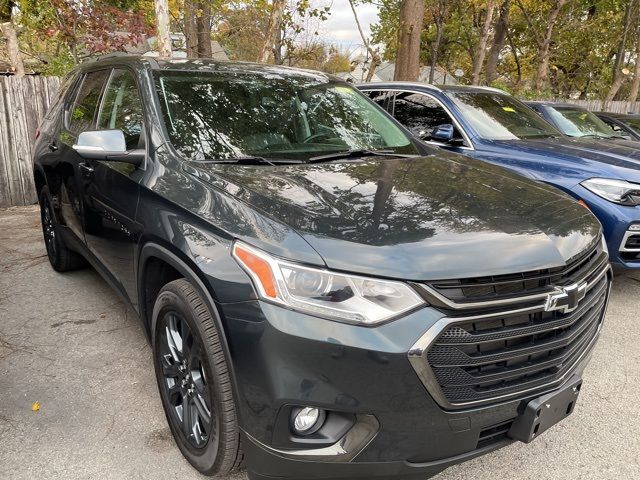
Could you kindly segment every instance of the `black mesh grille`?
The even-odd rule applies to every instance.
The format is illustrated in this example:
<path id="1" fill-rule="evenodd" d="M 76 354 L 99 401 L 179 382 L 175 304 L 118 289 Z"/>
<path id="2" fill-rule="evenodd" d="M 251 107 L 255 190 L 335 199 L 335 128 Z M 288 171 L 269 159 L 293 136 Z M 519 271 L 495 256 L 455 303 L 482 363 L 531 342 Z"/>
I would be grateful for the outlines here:
<path id="1" fill-rule="evenodd" d="M 575 310 L 569 313 L 559 311 L 493 315 L 450 325 L 436 339 L 429 348 L 426 358 L 444 397 L 452 404 L 487 400 L 547 386 L 555 381 L 560 381 L 589 347 L 598 330 L 602 318 L 608 292 L 608 278 L 605 274 L 591 288 Z"/>
<path id="2" fill-rule="evenodd" d="M 452 301 L 462 305 L 466 302 L 479 302 L 500 300 L 509 298 L 548 292 L 554 286 L 567 285 L 586 278 L 603 267 L 608 260 L 607 254 L 598 246 L 566 266 L 514 274 L 429 282 L 428 286 L 441 295 Z M 438 305 L 438 300 L 434 298 L 429 298 L 432 304 Z"/>

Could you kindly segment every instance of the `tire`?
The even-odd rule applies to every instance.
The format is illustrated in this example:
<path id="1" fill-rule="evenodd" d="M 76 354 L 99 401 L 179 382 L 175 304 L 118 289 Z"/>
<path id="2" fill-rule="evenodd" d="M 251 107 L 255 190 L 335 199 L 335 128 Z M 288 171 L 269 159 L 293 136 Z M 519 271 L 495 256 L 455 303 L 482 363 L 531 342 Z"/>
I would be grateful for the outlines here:
<path id="1" fill-rule="evenodd" d="M 85 267 L 87 264 L 86 260 L 79 254 L 66 246 L 62 237 L 59 225 L 46 186 L 42 191 L 39 198 L 43 235 L 49 261 L 53 269 L 59 272 L 64 272 L 74 270 Z"/>
<path id="2" fill-rule="evenodd" d="M 176 443 L 187 460 L 201 473 L 207 475 L 225 475 L 240 467 L 243 459 L 236 408 L 227 361 L 221 344 L 220 335 L 207 306 L 190 282 L 183 278 L 169 283 L 162 288 L 155 303 L 152 320 L 154 365 L 161 398 L 167 420 Z"/>

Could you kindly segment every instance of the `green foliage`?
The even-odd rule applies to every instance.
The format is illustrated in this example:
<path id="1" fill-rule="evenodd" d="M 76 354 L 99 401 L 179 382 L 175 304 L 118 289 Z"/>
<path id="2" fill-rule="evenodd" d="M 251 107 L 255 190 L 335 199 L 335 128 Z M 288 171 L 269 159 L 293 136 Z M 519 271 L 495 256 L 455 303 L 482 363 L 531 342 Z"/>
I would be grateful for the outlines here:
<path id="1" fill-rule="evenodd" d="M 498 70 L 500 86 L 524 96 L 576 96 L 601 98 L 607 93 L 613 79 L 614 58 L 621 38 L 625 8 L 629 0 L 569 0 L 562 8 L 552 29 L 548 81 L 543 91 L 536 93 L 530 92 L 540 60 L 540 44 L 545 35 L 550 13 L 558 0 L 511 0 L 509 20 L 508 38 L 500 52 Z M 469 81 L 480 30 L 484 22 L 487 0 L 452 0 L 448 4 L 450 10 L 445 19 L 441 43 L 437 60 L 438 65 L 450 71 L 462 69 L 465 73 L 462 81 Z M 379 0 L 380 10 L 378 22 L 372 26 L 374 43 L 383 46 L 385 60 L 396 60 L 400 0 Z M 425 0 L 425 18 L 422 36 L 421 63 L 427 66 L 431 60 L 431 47 L 435 38 L 435 14 L 439 0 Z M 636 46 L 640 32 L 640 2 L 635 1 L 632 24 L 625 46 L 624 66 L 633 71 L 636 59 Z M 504 0 L 498 0 L 494 15 L 494 24 L 499 14 L 500 6 Z M 629 82 L 620 91 L 618 97 L 624 97 L 629 91 Z M 490 36 L 488 48 L 493 40 Z"/>

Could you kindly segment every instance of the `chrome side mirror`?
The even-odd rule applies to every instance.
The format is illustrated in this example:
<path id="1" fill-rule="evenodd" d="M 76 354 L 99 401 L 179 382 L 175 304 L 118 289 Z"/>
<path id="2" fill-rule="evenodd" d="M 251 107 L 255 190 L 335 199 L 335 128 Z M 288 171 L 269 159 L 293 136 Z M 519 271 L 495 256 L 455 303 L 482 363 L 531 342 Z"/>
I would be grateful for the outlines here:
<path id="1" fill-rule="evenodd" d="M 113 129 L 115 130 L 101 130 L 81 132 L 78 136 L 77 142 L 72 148 L 81 156 L 88 159 L 117 161 L 139 165 L 144 158 L 145 153 L 144 150 L 127 150 L 124 134 L 121 130 Z"/>

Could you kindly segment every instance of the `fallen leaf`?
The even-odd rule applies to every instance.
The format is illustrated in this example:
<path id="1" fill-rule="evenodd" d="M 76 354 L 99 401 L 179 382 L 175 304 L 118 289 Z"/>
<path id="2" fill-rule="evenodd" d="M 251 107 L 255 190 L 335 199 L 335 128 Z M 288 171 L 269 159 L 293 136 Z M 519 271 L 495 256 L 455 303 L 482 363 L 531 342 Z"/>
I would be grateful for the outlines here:
<path id="1" fill-rule="evenodd" d="M 37 401 L 32 404 L 31 408 L 33 412 L 38 412 L 40 409 L 40 403 Z"/>

